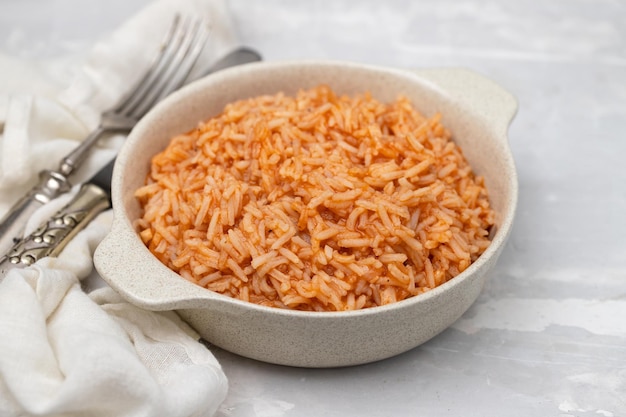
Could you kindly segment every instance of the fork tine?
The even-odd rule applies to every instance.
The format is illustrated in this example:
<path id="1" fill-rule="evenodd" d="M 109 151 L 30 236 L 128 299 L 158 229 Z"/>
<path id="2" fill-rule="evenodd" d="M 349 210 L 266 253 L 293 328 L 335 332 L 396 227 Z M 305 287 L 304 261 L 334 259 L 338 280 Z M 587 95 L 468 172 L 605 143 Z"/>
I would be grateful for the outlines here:
<path id="1" fill-rule="evenodd" d="M 185 22 L 184 30 L 187 35 L 180 43 L 177 53 L 169 64 L 168 68 L 159 75 L 158 80 L 147 95 L 143 97 L 137 108 L 132 111 L 132 117 L 140 117 L 145 113 L 160 100 L 182 85 L 202 51 L 208 35 L 206 29 L 199 19 L 192 23 L 191 21 Z"/>
<path id="2" fill-rule="evenodd" d="M 171 25 L 158 54 L 151 64 L 148 71 L 123 97 L 112 111 L 116 113 L 124 114 L 134 107 L 149 90 L 151 86 L 155 81 L 164 68 L 171 59 L 172 55 L 176 49 L 175 45 L 176 41 L 179 37 L 180 15 L 176 14 Z"/>
<path id="3" fill-rule="evenodd" d="M 195 63 L 198 59 L 203 50 L 205 44 L 208 38 L 208 32 L 202 21 L 198 20 L 195 24 L 194 32 L 196 33 L 185 57 L 184 57 L 175 74 L 164 87 L 157 98 L 157 101 L 161 100 L 171 92 L 178 89 L 185 83 Z"/>

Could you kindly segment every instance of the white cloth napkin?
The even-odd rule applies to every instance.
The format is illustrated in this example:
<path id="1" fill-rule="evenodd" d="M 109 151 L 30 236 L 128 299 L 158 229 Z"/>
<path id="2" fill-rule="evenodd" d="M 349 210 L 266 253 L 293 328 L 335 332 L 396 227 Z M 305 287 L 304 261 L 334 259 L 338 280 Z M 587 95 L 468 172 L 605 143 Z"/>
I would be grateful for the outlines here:
<path id="1" fill-rule="evenodd" d="M 100 288 L 88 293 L 81 286 L 81 281 L 92 274 L 92 256 L 96 246 L 110 229 L 112 212 L 104 212 L 72 241 L 58 258 L 47 258 L 26 269 L 11 271 L 0 285 L 0 416 L 210 416 L 216 411 L 227 393 L 227 380 L 219 364 L 209 350 L 198 341 L 199 336 L 173 312 L 148 312 L 131 305 L 100 281 Z M 42 168 L 56 169 L 59 160 L 96 126 L 100 112 L 113 105 L 135 79 L 148 67 L 176 12 L 204 17 L 211 26 L 211 39 L 194 71 L 200 74 L 210 63 L 237 45 L 223 0 L 160 0 L 151 4 L 93 47 L 89 55 L 46 62 L 27 62 L 0 54 L 0 215 L 4 214 L 16 198 L 36 181 L 37 174 Z M 100 144 L 78 174 L 77 181 L 86 179 L 109 159 L 121 145 L 123 137 L 115 136 Z M 69 195 L 41 208 L 29 221 L 27 234 L 69 199 Z"/>

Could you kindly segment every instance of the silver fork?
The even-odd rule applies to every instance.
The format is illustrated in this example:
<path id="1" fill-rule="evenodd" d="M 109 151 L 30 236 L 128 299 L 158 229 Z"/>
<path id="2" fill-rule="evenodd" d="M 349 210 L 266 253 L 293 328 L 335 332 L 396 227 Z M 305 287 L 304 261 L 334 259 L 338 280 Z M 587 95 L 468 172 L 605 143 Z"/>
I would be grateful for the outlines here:
<path id="1" fill-rule="evenodd" d="M 0 222 L 0 254 L 5 253 L 22 238 L 26 222 L 37 208 L 71 190 L 70 176 L 82 165 L 92 148 L 103 134 L 113 132 L 128 133 L 143 115 L 160 100 L 183 85 L 200 54 L 208 37 L 208 33 L 202 21 L 187 19 L 176 16 L 158 55 L 147 72 L 129 92 L 113 108 L 102 113 L 99 125 L 80 145 L 62 159 L 57 170 L 45 170 L 41 172 L 39 182 L 14 205 Z"/>

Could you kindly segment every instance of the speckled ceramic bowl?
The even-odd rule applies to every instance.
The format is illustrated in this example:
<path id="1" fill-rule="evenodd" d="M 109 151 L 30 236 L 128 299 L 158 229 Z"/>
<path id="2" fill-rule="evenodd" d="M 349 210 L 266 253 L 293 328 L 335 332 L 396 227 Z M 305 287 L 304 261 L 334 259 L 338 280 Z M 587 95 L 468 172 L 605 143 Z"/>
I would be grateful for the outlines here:
<path id="1" fill-rule="evenodd" d="M 302 62 L 298 63 L 260 63 L 237 67 L 212 75 L 183 89 L 162 102 L 137 125 L 121 150 L 114 169 L 112 196 L 115 220 L 112 231 L 96 250 L 95 265 L 102 277 L 129 302 L 149 310 L 175 310 L 208 341 L 231 352 L 270 363 L 307 367 L 333 367 L 360 364 L 387 358 L 414 348 L 438 334 L 461 316 L 477 298 L 509 235 L 515 211 L 518 189 L 514 164 L 507 142 L 507 129 L 516 111 L 516 101 L 511 95 L 492 82 L 472 72 L 458 69 L 435 69 L 411 71 L 332 62 Z M 490 246 L 479 259 L 460 275 L 430 292 L 391 305 L 350 312 L 303 312 L 264 307 L 223 296 L 190 283 L 160 263 L 145 247 L 132 226 L 132 221 L 139 216 L 140 208 L 133 195 L 134 190 L 143 184 L 152 156 L 164 148 L 172 136 L 195 127 L 197 122 L 220 112 L 225 104 L 238 99 L 281 91 L 292 93 L 324 82 L 338 92 L 350 94 L 370 91 L 375 98 L 384 101 L 394 100 L 399 93 L 408 96 L 419 110 L 427 115 L 438 112 L 477 173 L 485 177 L 492 204 L 497 213 L 497 231 Z"/>

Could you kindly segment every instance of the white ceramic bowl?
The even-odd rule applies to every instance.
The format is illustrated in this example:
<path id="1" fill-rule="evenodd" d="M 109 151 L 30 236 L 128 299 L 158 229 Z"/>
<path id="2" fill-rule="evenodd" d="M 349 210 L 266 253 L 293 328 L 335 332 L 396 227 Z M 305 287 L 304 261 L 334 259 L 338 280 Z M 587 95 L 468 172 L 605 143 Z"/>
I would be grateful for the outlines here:
<path id="1" fill-rule="evenodd" d="M 133 304 L 149 310 L 175 310 L 209 342 L 243 356 L 277 364 L 307 367 L 333 367 L 360 364 L 387 358 L 409 350 L 432 338 L 459 318 L 477 298 L 508 237 L 514 217 L 518 190 L 515 168 L 507 141 L 507 129 L 516 111 L 516 101 L 511 95 L 489 80 L 470 71 L 458 69 L 435 69 L 412 71 L 333 62 L 301 62 L 297 63 L 258 63 L 237 67 L 214 74 L 187 87 L 164 100 L 139 123 L 129 136 L 117 159 L 113 176 L 112 197 L 115 220 L 112 231 L 96 250 L 95 266 L 107 283 Z M 143 244 L 132 226 L 132 221 L 139 216 L 140 208 L 132 193 L 144 182 L 152 156 L 164 148 L 172 136 L 195 127 L 199 121 L 219 113 L 225 104 L 243 98 L 279 92 L 294 93 L 299 89 L 316 86 L 322 82 L 338 92 L 350 94 L 370 91 L 375 99 L 393 101 L 399 93 L 406 95 L 421 112 L 428 115 L 438 111 L 476 172 L 484 177 L 496 215 L 497 231 L 489 248 L 463 273 L 428 293 L 386 306 L 347 312 L 302 312 L 265 307 L 229 298 L 190 283 L 160 263 Z"/>

